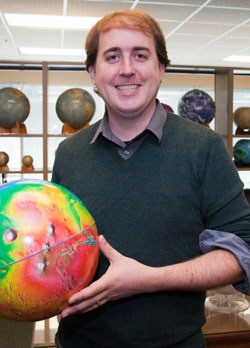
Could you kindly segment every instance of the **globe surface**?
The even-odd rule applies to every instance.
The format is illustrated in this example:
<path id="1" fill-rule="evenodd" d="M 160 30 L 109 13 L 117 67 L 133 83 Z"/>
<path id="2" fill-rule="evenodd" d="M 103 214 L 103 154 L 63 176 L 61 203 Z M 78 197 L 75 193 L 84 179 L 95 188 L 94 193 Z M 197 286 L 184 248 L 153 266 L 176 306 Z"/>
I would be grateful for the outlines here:
<path id="1" fill-rule="evenodd" d="M 9 157 L 7 153 L 5 152 L 0 152 L 0 167 L 4 167 L 9 161 Z"/>
<path id="2" fill-rule="evenodd" d="M 78 128 L 82 127 L 89 122 L 92 118 L 94 114 L 95 110 L 95 104 L 94 100 L 90 94 L 86 91 L 80 88 L 73 88 L 67 90 L 60 95 L 56 103 L 56 112 L 58 117 L 63 123 L 67 122 L 72 128 Z"/>
<path id="3" fill-rule="evenodd" d="M 243 130 L 246 129 L 250 129 L 250 107 L 240 107 L 235 110 L 233 115 L 234 117 L 235 124 L 241 129 Z"/>
<path id="4" fill-rule="evenodd" d="M 250 166 L 250 140 L 248 139 L 241 139 L 243 140 L 239 140 L 234 146 L 233 150 L 233 154 L 236 165 Z"/>
<path id="5" fill-rule="evenodd" d="M 8 87 L 0 89 L 0 126 L 7 128 L 11 128 L 15 125 L 16 121 L 22 124 L 27 118 L 30 112 L 30 104 L 28 98 L 24 94 L 24 93 L 19 90 L 15 88 Z"/>
<path id="6" fill-rule="evenodd" d="M 185 118 L 204 125 L 210 123 L 213 119 L 215 115 L 215 104 L 211 97 L 205 92 L 201 90 L 197 89 L 193 89 L 183 95 L 179 101 L 178 106 L 178 111 L 179 115 Z"/>
<path id="7" fill-rule="evenodd" d="M 88 285 L 95 273 L 98 261 L 99 249 L 97 230 L 94 220 L 82 202 L 73 193 L 58 185 L 40 180 L 18 180 L 0 186 L 0 316 L 10 319 L 22 321 L 36 321 L 51 317 L 59 313 L 66 307 L 68 298 L 74 293 Z"/>

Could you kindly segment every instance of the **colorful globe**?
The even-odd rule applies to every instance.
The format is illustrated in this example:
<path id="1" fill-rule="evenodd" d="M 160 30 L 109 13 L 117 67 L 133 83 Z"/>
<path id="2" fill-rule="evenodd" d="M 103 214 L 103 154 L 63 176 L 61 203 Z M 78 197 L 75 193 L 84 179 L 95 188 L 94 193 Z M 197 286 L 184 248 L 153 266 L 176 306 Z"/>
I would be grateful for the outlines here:
<path id="1" fill-rule="evenodd" d="M 67 306 L 67 300 L 71 295 L 89 284 L 95 273 L 98 261 L 99 249 L 97 229 L 93 218 L 84 205 L 76 196 L 66 189 L 58 185 L 40 180 L 18 180 L 0 186 L 0 317 L 21 321 L 36 321 L 48 318 L 58 314 Z"/>
<path id="2" fill-rule="evenodd" d="M 233 151 L 234 160 L 236 165 L 241 166 L 250 166 L 250 140 L 248 139 L 241 139 L 243 140 L 239 140 L 234 146 Z"/>
<path id="3" fill-rule="evenodd" d="M 172 112 L 173 114 L 174 111 L 170 105 L 163 103 L 160 104 L 163 106 L 163 107 L 165 111 Z"/>
<path id="4" fill-rule="evenodd" d="M 16 121 L 21 125 L 27 118 L 30 112 L 30 105 L 29 101 L 23 92 L 15 88 L 8 87 L 0 89 L 0 126 L 7 128 L 11 128 L 15 125 Z"/>
<path id="5" fill-rule="evenodd" d="M 94 114 L 95 110 L 95 104 L 94 100 L 90 94 L 86 91 L 80 88 L 73 88 L 67 90 L 60 95 L 56 103 L 56 112 L 58 117 L 63 123 L 67 122 L 72 128 L 80 128 L 87 124 L 92 118 Z"/>
<path id="6" fill-rule="evenodd" d="M 201 90 L 197 89 L 193 89 L 182 96 L 178 104 L 178 111 L 179 115 L 185 118 L 204 125 L 208 124 L 212 121 L 215 116 L 215 104 L 211 97 L 205 92 Z"/>

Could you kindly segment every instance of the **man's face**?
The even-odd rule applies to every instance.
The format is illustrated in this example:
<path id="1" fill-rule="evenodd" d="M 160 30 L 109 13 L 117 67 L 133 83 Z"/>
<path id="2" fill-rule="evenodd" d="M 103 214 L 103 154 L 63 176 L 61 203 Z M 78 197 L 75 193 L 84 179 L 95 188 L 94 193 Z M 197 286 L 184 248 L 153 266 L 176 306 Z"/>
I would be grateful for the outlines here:
<path id="1" fill-rule="evenodd" d="M 151 117 L 155 108 L 155 99 L 165 70 L 164 66 L 160 64 L 157 56 L 153 37 L 145 35 L 139 31 L 124 29 L 113 29 L 105 33 L 100 33 L 99 44 L 99 48 L 95 66 L 91 66 L 89 70 L 91 77 L 99 92 L 106 104 L 110 117 Z"/>

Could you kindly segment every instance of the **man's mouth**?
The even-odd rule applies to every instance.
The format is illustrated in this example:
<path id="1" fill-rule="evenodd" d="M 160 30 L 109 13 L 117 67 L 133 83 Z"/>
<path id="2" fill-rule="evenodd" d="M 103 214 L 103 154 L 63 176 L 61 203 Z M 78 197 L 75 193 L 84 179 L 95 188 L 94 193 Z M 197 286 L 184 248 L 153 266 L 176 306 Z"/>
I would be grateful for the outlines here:
<path id="1" fill-rule="evenodd" d="M 135 84 L 133 85 L 119 85 L 115 86 L 116 88 L 122 91 L 132 91 L 138 88 L 139 88 L 140 85 Z"/>

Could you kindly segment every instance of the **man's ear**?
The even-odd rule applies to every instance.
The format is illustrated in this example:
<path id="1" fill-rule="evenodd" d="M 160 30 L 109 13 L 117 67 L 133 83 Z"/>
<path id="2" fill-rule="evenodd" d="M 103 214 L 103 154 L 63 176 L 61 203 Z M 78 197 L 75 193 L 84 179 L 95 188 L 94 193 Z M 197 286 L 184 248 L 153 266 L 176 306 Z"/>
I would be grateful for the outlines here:
<path id="1" fill-rule="evenodd" d="M 95 68 L 92 64 L 90 67 L 89 65 L 88 71 L 92 81 L 95 86 L 96 83 L 95 72 Z"/>
<path id="2" fill-rule="evenodd" d="M 165 72 L 166 69 L 164 64 L 160 63 L 160 81 L 162 82 Z"/>

